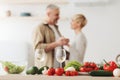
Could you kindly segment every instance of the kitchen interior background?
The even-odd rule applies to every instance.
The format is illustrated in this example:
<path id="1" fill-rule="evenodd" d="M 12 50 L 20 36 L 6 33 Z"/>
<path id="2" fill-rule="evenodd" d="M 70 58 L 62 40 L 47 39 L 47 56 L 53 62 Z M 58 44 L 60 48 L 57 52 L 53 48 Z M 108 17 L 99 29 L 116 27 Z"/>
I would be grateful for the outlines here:
<path id="1" fill-rule="evenodd" d="M 93 61 L 97 63 L 99 63 L 103 61 L 103 59 L 106 59 L 107 61 L 111 60 L 115 60 L 115 58 L 119 53 L 120 55 L 120 35 L 119 37 L 120 31 L 120 0 L 109 0 L 110 2 L 103 4 L 97 4 L 99 5 L 91 4 L 84 5 L 64 4 L 58 4 L 61 10 L 61 18 L 58 23 L 60 31 L 64 36 L 70 38 L 72 41 L 71 36 L 73 36 L 73 32 L 70 27 L 70 19 L 73 14 L 81 13 L 85 15 L 86 16 L 88 20 L 88 24 L 86 26 L 83 30 L 87 38 L 88 43 L 84 61 Z M 47 5 L 48 4 L 43 4 L 37 3 L 39 4 L 0 4 L 0 60 L 7 60 L 12 61 L 27 62 L 29 67 L 30 66 L 33 65 L 34 61 L 34 53 L 32 47 L 32 36 L 34 28 L 39 25 L 42 19 L 45 14 L 45 9 Z M 31 16 L 29 17 L 21 17 L 20 14 L 25 12 L 27 12 L 31 13 Z M 9 17 L 4 17 L 8 14 L 5 12 L 9 10 L 11 12 L 11 16 Z"/>

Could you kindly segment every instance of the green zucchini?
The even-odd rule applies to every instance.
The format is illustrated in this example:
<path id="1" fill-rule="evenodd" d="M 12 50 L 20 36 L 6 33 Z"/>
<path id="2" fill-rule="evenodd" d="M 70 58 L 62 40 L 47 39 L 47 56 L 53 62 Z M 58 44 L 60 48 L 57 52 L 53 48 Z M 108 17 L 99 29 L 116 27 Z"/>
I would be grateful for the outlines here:
<path id="1" fill-rule="evenodd" d="M 108 71 L 102 70 L 98 70 L 94 71 L 91 71 L 89 74 L 92 76 L 113 76 L 113 73 Z"/>

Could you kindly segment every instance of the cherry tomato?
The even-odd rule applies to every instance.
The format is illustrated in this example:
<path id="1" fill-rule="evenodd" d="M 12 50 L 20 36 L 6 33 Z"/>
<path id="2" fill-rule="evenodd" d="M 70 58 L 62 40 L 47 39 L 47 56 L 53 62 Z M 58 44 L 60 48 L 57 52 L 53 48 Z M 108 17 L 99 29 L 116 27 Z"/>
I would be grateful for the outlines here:
<path id="1" fill-rule="evenodd" d="M 84 69 L 86 69 L 86 72 L 89 72 L 93 70 L 93 68 L 89 67 Z"/>
<path id="2" fill-rule="evenodd" d="M 77 76 L 78 74 L 78 72 L 76 71 L 66 71 L 65 74 L 67 76 Z"/>
<path id="3" fill-rule="evenodd" d="M 70 74 L 72 76 L 77 76 L 78 74 L 78 72 L 76 71 L 71 71 Z"/>
<path id="4" fill-rule="evenodd" d="M 93 69 L 95 70 L 99 70 L 99 68 L 97 66 Z"/>
<path id="5" fill-rule="evenodd" d="M 66 71 L 65 74 L 66 76 L 70 76 L 70 72 L 72 71 Z"/>
<path id="6" fill-rule="evenodd" d="M 86 72 L 86 68 L 85 67 L 81 67 L 80 70 L 80 72 Z"/>
<path id="7" fill-rule="evenodd" d="M 4 69 L 7 73 L 8 72 L 9 68 L 6 66 L 5 65 Z"/>
<path id="8" fill-rule="evenodd" d="M 78 73 L 79 72 L 75 71 L 75 75 L 78 75 Z"/>
<path id="9" fill-rule="evenodd" d="M 53 68 L 49 68 L 47 72 L 47 75 L 54 75 L 55 73 L 55 69 Z"/>
<path id="10" fill-rule="evenodd" d="M 91 62 L 90 65 L 91 67 L 95 68 L 96 66 L 97 65 L 93 62 Z"/>
<path id="11" fill-rule="evenodd" d="M 99 69 L 95 63 L 93 62 L 84 62 L 83 66 L 80 68 L 80 71 L 83 72 L 89 72 L 93 70 L 98 70 Z"/>
<path id="12" fill-rule="evenodd" d="M 89 65 L 89 62 L 84 62 L 83 66 L 84 65 L 86 67 L 90 66 Z"/>
<path id="13" fill-rule="evenodd" d="M 60 76 L 64 73 L 64 69 L 62 68 L 56 68 L 55 70 L 55 74 L 59 76 Z"/>

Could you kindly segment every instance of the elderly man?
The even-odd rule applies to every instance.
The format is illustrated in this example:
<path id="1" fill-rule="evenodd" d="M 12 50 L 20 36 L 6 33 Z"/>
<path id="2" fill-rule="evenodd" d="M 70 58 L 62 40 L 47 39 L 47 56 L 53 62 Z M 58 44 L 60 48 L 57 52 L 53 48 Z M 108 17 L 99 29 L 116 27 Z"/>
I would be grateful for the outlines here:
<path id="1" fill-rule="evenodd" d="M 35 66 L 37 66 L 39 68 L 43 66 L 56 67 L 58 67 L 59 66 L 57 61 L 56 63 L 55 54 L 55 48 L 62 48 L 63 45 L 68 45 L 69 39 L 62 37 L 58 29 L 58 26 L 56 25 L 58 20 L 59 20 L 59 7 L 55 5 L 51 4 L 47 6 L 46 11 L 47 19 L 36 28 L 34 34 L 35 32 L 34 37 L 34 46 L 35 52 L 37 49 L 37 53 L 35 53 Z M 42 56 L 42 53 L 39 53 L 41 52 L 40 50 L 42 49 L 44 53 L 43 54 L 46 56 Z M 42 61 L 40 60 L 41 58 L 42 60 Z M 46 58 L 43 58 L 44 57 Z"/>

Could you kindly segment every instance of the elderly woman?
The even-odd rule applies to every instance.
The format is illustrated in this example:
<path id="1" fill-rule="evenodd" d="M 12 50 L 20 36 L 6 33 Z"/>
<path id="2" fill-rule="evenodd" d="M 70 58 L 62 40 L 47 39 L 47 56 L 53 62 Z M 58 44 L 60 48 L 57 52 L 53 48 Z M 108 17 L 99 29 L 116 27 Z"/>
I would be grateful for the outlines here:
<path id="1" fill-rule="evenodd" d="M 71 27 L 74 31 L 75 35 L 73 39 L 75 39 L 71 42 L 72 43 L 68 45 L 69 49 L 68 50 L 70 53 L 70 58 L 69 59 L 70 61 L 75 60 L 81 63 L 83 63 L 83 61 L 85 53 L 86 47 L 86 42 L 87 44 L 86 38 L 83 32 L 82 31 L 83 27 L 85 26 L 87 22 L 86 17 L 82 14 L 77 14 L 72 17 Z"/>

